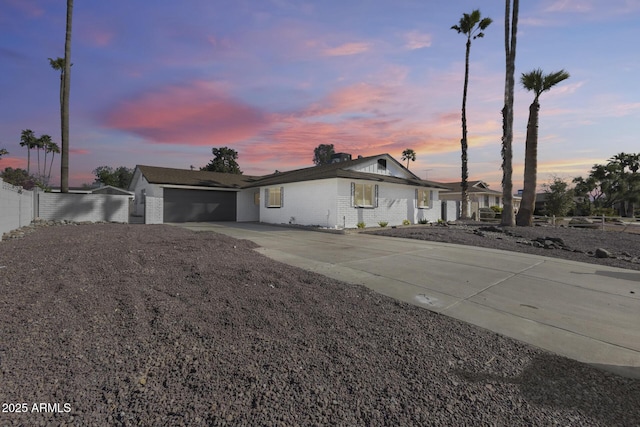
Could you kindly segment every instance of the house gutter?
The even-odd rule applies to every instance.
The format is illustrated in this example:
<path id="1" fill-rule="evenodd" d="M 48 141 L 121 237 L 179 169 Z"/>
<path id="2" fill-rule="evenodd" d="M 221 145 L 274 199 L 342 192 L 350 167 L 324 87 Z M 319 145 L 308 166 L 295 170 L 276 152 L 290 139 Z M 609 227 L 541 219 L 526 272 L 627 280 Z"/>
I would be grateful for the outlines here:
<path id="1" fill-rule="evenodd" d="M 219 191 L 225 191 L 238 192 L 242 190 L 239 188 L 228 188 L 216 187 L 194 186 L 183 185 L 165 184 L 160 184 L 159 187 L 162 188 L 183 189 L 192 190 L 196 190 Z"/>

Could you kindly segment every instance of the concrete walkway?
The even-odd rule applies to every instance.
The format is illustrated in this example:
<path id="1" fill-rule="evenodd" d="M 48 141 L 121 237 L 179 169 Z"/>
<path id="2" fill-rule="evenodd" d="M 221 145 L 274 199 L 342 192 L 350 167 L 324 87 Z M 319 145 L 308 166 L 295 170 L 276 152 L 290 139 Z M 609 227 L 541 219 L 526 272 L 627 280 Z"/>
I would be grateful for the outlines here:
<path id="1" fill-rule="evenodd" d="M 219 232 L 236 238 L 252 240 L 260 246 L 257 251 L 273 259 L 343 281 L 363 285 L 382 294 L 482 327 L 567 357 L 627 376 L 640 378 L 640 272 L 525 254 L 442 243 L 368 235 L 363 233 L 341 235 L 251 223 L 189 223 L 180 225 L 193 230 Z"/>

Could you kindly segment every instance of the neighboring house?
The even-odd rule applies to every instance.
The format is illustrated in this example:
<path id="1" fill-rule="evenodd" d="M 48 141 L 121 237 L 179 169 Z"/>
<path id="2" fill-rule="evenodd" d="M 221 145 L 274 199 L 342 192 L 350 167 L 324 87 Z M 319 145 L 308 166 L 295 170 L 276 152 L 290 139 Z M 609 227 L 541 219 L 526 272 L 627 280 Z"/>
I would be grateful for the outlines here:
<path id="1" fill-rule="evenodd" d="M 119 195 L 134 196 L 134 193 L 120 188 L 108 185 L 89 190 L 91 194 L 100 194 Z"/>
<path id="2" fill-rule="evenodd" d="M 441 218 L 440 191 L 447 191 L 441 184 L 420 179 L 388 154 L 352 159 L 342 156 L 344 160 L 329 164 L 262 176 L 252 176 L 141 166 L 137 166 L 129 189 L 137 194 L 134 214 L 144 215 L 146 198 L 162 199 L 162 222 L 217 221 L 258 221 L 266 223 L 312 225 L 333 228 L 354 228 L 362 221 L 368 226 L 377 226 L 382 220 L 390 225 L 400 225 L 404 219 L 416 224 L 419 220 L 434 222 Z"/>
<path id="3" fill-rule="evenodd" d="M 479 219 L 479 208 L 488 208 L 495 206 L 503 207 L 502 192 L 490 189 L 488 184 L 480 180 L 475 181 L 468 181 L 468 191 L 469 199 L 468 210 L 469 208 L 468 217 Z M 444 194 L 440 198 L 449 201 L 456 201 L 460 206 L 461 195 L 462 191 L 461 186 L 461 182 L 441 183 L 451 191 Z M 513 195 L 513 206 L 516 212 L 520 205 L 521 197 Z M 462 208 L 458 206 L 458 213 Z"/>

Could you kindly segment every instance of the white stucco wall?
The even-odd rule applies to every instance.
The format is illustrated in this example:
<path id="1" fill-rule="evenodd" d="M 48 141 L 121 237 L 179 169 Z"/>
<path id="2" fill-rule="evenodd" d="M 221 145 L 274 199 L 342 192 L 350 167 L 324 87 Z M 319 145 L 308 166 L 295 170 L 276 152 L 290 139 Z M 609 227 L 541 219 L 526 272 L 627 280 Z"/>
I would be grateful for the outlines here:
<path id="1" fill-rule="evenodd" d="M 409 220 L 413 225 L 421 219 L 425 219 L 430 222 L 436 222 L 441 217 L 441 206 L 438 199 L 438 190 L 433 190 L 432 208 L 416 208 L 415 188 L 398 184 L 360 180 L 340 179 L 338 185 L 338 222 L 346 228 L 355 228 L 359 222 L 364 222 L 367 227 L 377 227 L 380 221 L 388 222 L 388 226 L 401 225 L 404 219 Z M 378 185 L 378 206 L 374 208 L 358 208 L 352 206 L 351 185 L 352 181 L 358 184 L 371 184 Z"/>
<path id="2" fill-rule="evenodd" d="M 250 188 L 238 192 L 237 197 L 237 222 L 245 222 L 260 221 L 260 206 L 262 202 L 262 198 L 259 198 L 257 205 L 255 202 L 255 194 L 260 195 L 260 188 Z"/>
<path id="3" fill-rule="evenodd" d="M 138 216 L 143 216 L 145 213 L 145 198 L 143 193 L 150 197 L 154 197 L 163 198 L 163 188 L 158 185 L 149 183 L 139 170 L 136 170 L 133 180 L 134 186 L 129 188 L 135 195 L 134 207 L 132 214 Z"/>
<path id="4" fill-rule="evenodd" d="M 264 195 L 266 187 L 260 187 L 260 222 L 276 224 L 286 224 L 290 223 L 304 225 L 314 225 L 324 227 L 334 228 L 337 223 L 336 201 L 335 196 L 337 189 L 337 179 L 320 180 L 281 184 L 273 187 L 280 187 L 284 189 L 283 206 L 279 208 L 271 208 L 265 207 Z"/>

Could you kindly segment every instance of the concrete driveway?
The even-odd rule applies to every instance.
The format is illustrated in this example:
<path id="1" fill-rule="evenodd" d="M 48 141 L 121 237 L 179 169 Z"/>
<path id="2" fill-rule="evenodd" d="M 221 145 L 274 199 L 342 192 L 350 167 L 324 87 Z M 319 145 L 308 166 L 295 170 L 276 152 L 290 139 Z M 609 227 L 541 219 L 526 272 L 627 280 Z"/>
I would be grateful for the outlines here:
<path id="1" fill-rule="evenodd" d="M 482 327 L 570 358 L 627 376 L 640 378 L 640 272 L 524 254 L 450 244 L 369 235 L 360 233 L 341 235 L 252 223 L 188 223 L 179 225 L 195 231 L 211 231 L 253 241 L 261 247 L 257 251 L 273 259 L 343 281 L 363 285 L 382 294 Z"/>

